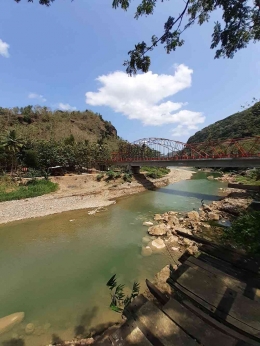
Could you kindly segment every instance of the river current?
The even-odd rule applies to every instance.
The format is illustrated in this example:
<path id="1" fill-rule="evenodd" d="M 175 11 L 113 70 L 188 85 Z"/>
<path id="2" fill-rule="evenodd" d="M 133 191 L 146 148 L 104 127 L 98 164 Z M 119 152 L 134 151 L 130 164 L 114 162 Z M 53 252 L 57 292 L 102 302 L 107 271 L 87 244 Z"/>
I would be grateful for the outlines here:
<path id="1" fill-rule="evenodd" d="M 170 262 L 167 251 L 147 257 L 141 255 L 142 239 L 147 233 L 147 227 L 142 226 L 143 221 L 152 220 L 154 214 L 172 210 L 182 212 L 200 208 L 202 198 L 205 203 L 219 199 L 219 188 L 226 185 L 217 181 L 206 179 L 206 173 L 198 172 L 190 180 L 177 183 L 152 191 L 148 191 L 121 199 L 114 205 L 95 215 L 88 215 L 86 210 L 75 211 L 12 223 L 0 226 L 0 318 L 19 311 L 26 313 L 24 321 L 7 333 L 0 335 L 0 342 L 5 346 L 13 345 L 6 342 L 19 337 L 24 342 L 23 346 L 45 346 L 54 338 L 65 340 L 71 339 L 78 334 L 87 335 L 91 328 L 100 328 L 120 320 L 120 315 L 109 310 L 109 291 L 106 286 L 107 281 L 115 272 L 118 277 L 118 282 L 130 287 L 136 279 L 143 289 L 145 278 L 152 279 L 157 272 Z M 26 334 L 25 330 L 27 323 L 33 323 L 34 333 Z"/>

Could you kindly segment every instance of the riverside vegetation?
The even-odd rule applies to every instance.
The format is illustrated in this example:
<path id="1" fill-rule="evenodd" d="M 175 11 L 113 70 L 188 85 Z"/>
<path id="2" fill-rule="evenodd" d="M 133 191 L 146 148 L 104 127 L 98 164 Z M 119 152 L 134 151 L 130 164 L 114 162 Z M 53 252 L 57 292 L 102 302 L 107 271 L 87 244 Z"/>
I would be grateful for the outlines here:
<path id="1" fill-rule="evenodd" d="M 116 129 L 109 121 L 105 121 L 101 115 L 88 110 L 81 112 L 76 111 L 66 112 L 58 110 L 53 111 L 46 107 L 30 106 L 24 107 L 0 108 L 0 126 L 4 131 L 0 139 L 0 201 L 33 197 L 56 191 L 58 187 L 55 183 L 48 181 L 50 167 L 61 166 L 66 172 L 80 173 L 89 168 L 99 168 L 102 163 L 110 162 L 112 151 L 119 151 L 124 152 L 126 147 L 138 150 L 138 146 L 134 146 L 118 137 Z M 106 173 L 106 181 L 118 179 L 121 175 L 124 182 L 131 182 L 133 176 L 127 171 L 115 172 L 111 170 Z M 164 169 L 150 169 L 149 174 L 153 177 L 161 177 L 169 172 Z M 103 180 L 104 174 L 97 175 L 97 181 Z M 44 177 L 44 180 L 36 180 L 36 177 Z M 142 148 L 147 154 L 148 148 Z M 22 178 L 34 178 L 28 181 Z"/>

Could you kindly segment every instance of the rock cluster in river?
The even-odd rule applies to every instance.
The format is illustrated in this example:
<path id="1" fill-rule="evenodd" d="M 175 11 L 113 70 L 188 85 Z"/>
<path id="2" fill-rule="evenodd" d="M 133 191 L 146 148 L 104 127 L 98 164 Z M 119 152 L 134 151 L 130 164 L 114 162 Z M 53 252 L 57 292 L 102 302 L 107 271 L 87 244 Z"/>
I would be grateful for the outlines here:
<path id="1" fill-rule="evenodd" d="M 198 211 L 193 210 L 185 214 L 172 211 L 167 212 L 163 214 L 154 214 L 154 222 L 147 221 L 142 224 L 150 227 L 148 229 L 148 233 L 151 238 L 147 237 L 143 237 L 143 242 L 147 244 L 142 248 L 142 253 L 145 257 L 151 255 L 156 250 L 164 249 L 163 242 L 166 246 L 167 250 L 180 256 L 180 253 L 186 250 L 186 248 L 192 255 L 198 250 L 197 246 L 198 244 L 184 236 L 180 236 L 179 232 L 189 235 L 194 235 L 209 230 L 211 227 L 210 222 L 226 221 L 231 220 L 242 212 L 247 208 L 249 202 L 244 199 L 246 198 L 232 198 L 228 196 L 220 201 L 213 202 L 209 205 L 202 203 L 202 205 Z"/>

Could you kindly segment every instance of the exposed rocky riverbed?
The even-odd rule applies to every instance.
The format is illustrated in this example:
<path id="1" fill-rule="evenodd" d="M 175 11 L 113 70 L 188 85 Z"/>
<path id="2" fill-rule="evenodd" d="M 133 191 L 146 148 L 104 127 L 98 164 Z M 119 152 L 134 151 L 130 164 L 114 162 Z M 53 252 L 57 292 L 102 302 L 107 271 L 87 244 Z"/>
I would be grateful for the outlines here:
<path id="1" fill-rule="evenodd" d="M 220 200 L 212 202 L 211 204 L 205 204 L 202 199 L 201 207 L 197 210 L 192 210 L 186 213 L 177 212 L 173 210 L 160 214 L 155 214 L 153 219 L 147 220 L 143 222 L 143 226 L 147 228 L 147 235 L 143 238 L 142 255 L 149 256 L 166 248 L 172 260 L 171 262 L 173 267 L 177 268 L 179 264 L 178 260 L 185 251 L 191 254 L 195 254 L 199 250 L 200 244 L 193 240 L 188 239 L 185 234 L 216 241 L 218 241 L 218 235 L 222 232 L 219 223 L 220 221 L 224 225 L 229 225 L 232 221 L 235 218 L 248 207 L 252 200 L 251 194 L 243 190 L 229 189 L 221 189 L 219 193 L 227 195 Z M 167 266 L 157 273 L 153 282 L 160 290 L 166 294 L 171 292 L 171 288 L 166 281 L 169 276 L 170 268 Z M 92 344 L 97 340 L 103 340 L 119 326 L 115 326 L 111 330 L 107 330 L 102 336 L 84 339 L 76 339 L 72 341 L 68 341 L 64 344 L 71 346 L 86 345 Z M 154 298 L 147 289 L 144 294 L 149 300 L 154 300 Z M 226 175 L 222 178 L 226 181 L 232 180 Z M 182 232 L 182 237 L 177 233 Z"/>
<path id="2" fill-rule="evenodd" d="M 54 193 L 38 197 L 4 202 L 0 203 L 0 224 L 20 220 L 44 216 L 73 210 L 86 209 L 92 209 L 91 213 L 93 214 L 101 208 L 106 207 L 115 203 L 117 198 L 142 192 L 148 189 L 158 188 L 183 180 L 190 179 L 193 173 L 192 171 L 176 169 L 171 169 L 170 173 L 163 178 L 157 179 L 146 178 L 145 175 L 138 175 L 134 177 L 132 182 L 104 181 L 98 182 L 95 175 L 88 174 L 84 175 L 75 175 L 60 177 L 52 177 L 52 181 L 59 184 L 59 190 Z"/>

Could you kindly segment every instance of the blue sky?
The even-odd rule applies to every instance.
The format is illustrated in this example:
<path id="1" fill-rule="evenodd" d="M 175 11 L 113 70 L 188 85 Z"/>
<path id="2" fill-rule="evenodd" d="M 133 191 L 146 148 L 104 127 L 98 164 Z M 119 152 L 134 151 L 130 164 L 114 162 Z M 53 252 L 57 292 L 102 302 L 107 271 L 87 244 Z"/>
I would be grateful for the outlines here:
<path id="1" fill-rule="evenodd" d="M 178 14 L 183 4 L 183 0 L 165 2 L 159 3 L 153 16 L 133 19 L 136 1 L 128 12 L 112 9 L 112 0 L 57 0 L 48 8 L 39 5 L 36 0 L 33 4 L 23 0 L 18 4 L 12 0 L 0 2 L 0 106 L 5 107 L 24 106 L 28 104 L 37 104 L 49 106 L 53 108 L 89 109 L 101 113 L 106 120 L 110 120 L 117 129 L 120 136 L 131 141 L 146 137 L 160 137 L 186 141 L 188 137 L 200 129 L 241 109 L 241 105 L 259 96 L 260 86 L 260 44 L 250 44 L 247 49 L 238 52 L 232 60 L 224 59 L 214 60 L 214 51 L 209 49 L 213 24 L 219 14 L 215 13 L 210 22 L 200 27 L 194 26 L 185 33 L 185 45 L 172 54 L 167 55 L 161 46 L 151 53 L 152 60 L 151 71 L 148 75 L 141 75 L 134 79 L 125 75 L 122 63 L 127 57 L 127 52 L 138 42 L 142 40 L 150 41 L 152 34 L 160 35 L 163 25 L 169 14 Z"/>

